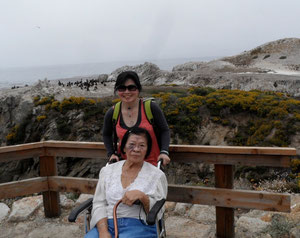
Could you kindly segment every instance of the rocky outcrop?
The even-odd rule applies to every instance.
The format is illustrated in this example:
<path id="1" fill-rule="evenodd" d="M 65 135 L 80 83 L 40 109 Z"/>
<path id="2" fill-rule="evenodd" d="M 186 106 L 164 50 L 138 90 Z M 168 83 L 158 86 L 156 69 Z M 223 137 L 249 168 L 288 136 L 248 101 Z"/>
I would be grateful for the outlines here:
<path id="1" fill-rule="evenodd" d="M 296 38 L 286 38 L 266 43 L 251 50 L 247 51 L 235 56 L 222 58 L 222 60 L 227 61 L 233 64 L 238 67 L 254 68 L 258 68 L 267 71 L 271 71 L 275 72 L 286 71 L 286 72 L 291 71 L 300 71 L 299 63 L 300 61 L 300 39 Z"/>

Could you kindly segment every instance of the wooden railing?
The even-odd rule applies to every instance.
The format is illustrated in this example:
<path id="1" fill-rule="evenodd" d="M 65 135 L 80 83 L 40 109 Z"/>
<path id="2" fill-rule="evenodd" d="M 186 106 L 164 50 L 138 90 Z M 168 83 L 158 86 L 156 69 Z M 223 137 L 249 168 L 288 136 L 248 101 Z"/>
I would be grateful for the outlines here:
<path id="1" fill-rule="evenodd" d="M 167 201 L 169 201 L 216 206 L 216 233 L 217 237 L 234 237 L 234 208 L 256 209 L 269 211 L 290 212 L 291 199 L 289 194 L 283 194 L 260 191 L 240 190 L 233 189 L 234 165 L 260 166 L 279 167 L 288 167 L 290 164 L 290 159 L 296 155 L 296 150 L 292 148 L 262 147 L 241 147 L 219 146 L 204 146 L 170 145 L 170 156 L 174 162 L 188 163 L 201 162 L 215 165 L 215 188 L 210 187 L 188 186 L 169 184 Z M 49 141 L 35 143 L 12 146 L 0 147 L 0 162 L 5 162 L 39 157 L 40 167 L 40 177 L 0 184 L 0 199 L 28 195 L 35 193 L 42 193 L 45 213 L 45 217 L 55 217 L 60 215 L 60 209 L 59 192 L 69 192 L 93 194 L 97 183 L 97 179 L 78 178 L 57 176 L 57 168 L 56 157 L 72 157 L 106 159 L 106 152 L 103 143 L 83 142 Z"/>

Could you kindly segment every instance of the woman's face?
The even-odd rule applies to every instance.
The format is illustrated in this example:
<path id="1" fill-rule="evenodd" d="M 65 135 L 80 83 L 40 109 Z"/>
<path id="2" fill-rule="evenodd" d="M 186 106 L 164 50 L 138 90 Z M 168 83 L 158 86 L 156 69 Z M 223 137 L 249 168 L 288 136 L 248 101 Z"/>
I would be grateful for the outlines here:
<path id="1" fill-rule="evenodd" d="M 124 92 L 124 88 L 122 91 L 117 89 L 117 91 L 118 95 L 122 102 L 130 103 L 135 102 L 139 95 L 139 91 L 136 86 L 133 80 L 129 79 L 125 81 L 124 86 L 126 87 L 130 86 L 129 87 L 129 88 L 130 89 L 126 88 Z M 135 91 L 134 89 L 133 85 L 134 87 L 135 85 Z"/>
<path id="2" fill-rule="evenodd" d="M 131 134 L 133 135 L 130 135 L 125 146 L 124 150 L 127 156 L 127 160 L 132 162 L 137 163 L 143 162 L 147 152 L 147 140 L 145 136 L 143 135 L 137 135 Z"/>

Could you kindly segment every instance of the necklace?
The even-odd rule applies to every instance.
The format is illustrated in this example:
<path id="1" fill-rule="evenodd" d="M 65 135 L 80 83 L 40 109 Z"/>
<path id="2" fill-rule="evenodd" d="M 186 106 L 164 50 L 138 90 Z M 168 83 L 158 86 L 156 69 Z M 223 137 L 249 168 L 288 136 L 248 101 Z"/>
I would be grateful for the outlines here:
<path id="1" fill-rule="evenodd" d="M 128 116 L 130 119 L 132 115 L 131 108 L 132 107 L 128 107 Z"/>

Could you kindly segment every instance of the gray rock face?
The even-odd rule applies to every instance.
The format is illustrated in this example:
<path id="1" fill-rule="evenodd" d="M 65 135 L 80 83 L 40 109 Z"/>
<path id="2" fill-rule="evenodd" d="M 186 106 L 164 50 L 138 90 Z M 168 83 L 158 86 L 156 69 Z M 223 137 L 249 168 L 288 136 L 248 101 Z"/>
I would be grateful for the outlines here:
<path id="1" fill-rule="evenodd" d="M 4 203 L 0 203 L 0 222 L 5 219 L 7 215 L 8 215 L 10 211 L 9 207 L 5 204 Z"/>
<path id="2" fill-rule="evenodd" d="M 263 221 L 257 218 L 254 218 L 243 216 L 239 218 L 236 224 L 236 235 L 237 237 L 254 238 L 259 237 L 262 232 L 269 224 L 269 223 Z"/>
<path id="3" fill-rule="evenodd" d="M 204 237 L 209 238 L 214 238 L 215 236 L 215 231 L 212 231 L 211 225 L 207 225 L 196 222 L 187 218 L 181 217 L 171 216 L 173 217 L 168 217 L 166 220 L 166 225 L 167 237 L 174 238 L 191 238 L 189 237 L 202 238 Z"/>
<path id="4" fill-rule="evenodd" d="M 190 209 L 188 212 L 188 217 L 200 223 L 205 224 L 214 224 L 216 221 L 216 211 L 215 207 L 202 205 L 194 204 Z"/>
<path id="5" fill-rule="evenodd" d="M 117 78 L 118 75 L 122 72 L 127 71 L 129 70 L 134 71 L 139 75 L 141 82 L 144 85 L 152 85 L 155 79 L 159 76 L 160 72 L 160 70 L 158 66 L 154 64 L 147 62 L 146 63 L 135 66 L 124 66 L 115 70 L 108 76 L 107 81 L 111 81 L 115 82 Z"/>
<path id="6" fill-rule="evenodd" d="M 201 68 L 202 65 L 203 67 L 204 62 L 189 62 L 173 67 L 172 72 L 183 71 L 195 71 Z"/>

